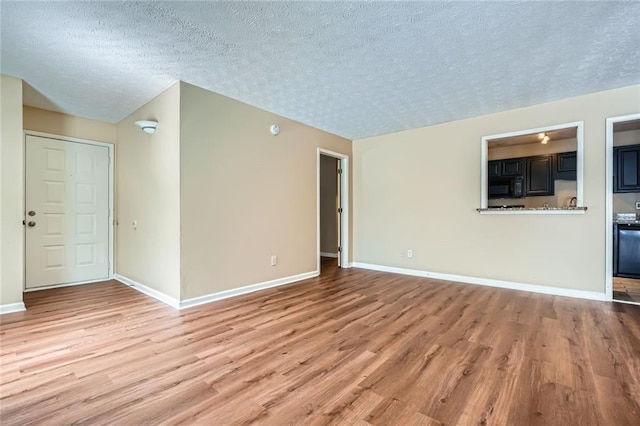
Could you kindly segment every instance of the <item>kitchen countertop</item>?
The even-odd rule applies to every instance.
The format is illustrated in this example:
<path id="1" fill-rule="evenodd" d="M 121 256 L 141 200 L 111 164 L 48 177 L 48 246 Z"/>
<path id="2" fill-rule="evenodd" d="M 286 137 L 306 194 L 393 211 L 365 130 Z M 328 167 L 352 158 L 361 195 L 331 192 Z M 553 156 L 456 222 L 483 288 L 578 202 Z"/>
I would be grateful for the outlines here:
<path id="1" fill-rule="evenodd" d="M 631 224 L 636 225 L 640 224 L 640 215 L 632 213 L 614 213 L 613 216 L 613 223 L 616 224 Z M 624 215 L 628 217 L 618 217 L 620 215 Z M 631 215 L 631 217 L 628 216 Z"/>
<path id="2" fill-rule="evenodd" d="M 588 207 L 532 207 L 528 208 L 524 207 L 511 207 L 507 206 L 505 207 L 495 207 L 481 208 L 475 209 L 479 212 L 490 211 L 529 211 L 533 212 L 538 211 L 586 211 Z"/>
<path id="3" fill-rule="evenodd" d="M 640 220 L 630 220 L 616 219 L 614 218 L 613 222 L 619 224 L 627 224 L 640 225 Z"/>

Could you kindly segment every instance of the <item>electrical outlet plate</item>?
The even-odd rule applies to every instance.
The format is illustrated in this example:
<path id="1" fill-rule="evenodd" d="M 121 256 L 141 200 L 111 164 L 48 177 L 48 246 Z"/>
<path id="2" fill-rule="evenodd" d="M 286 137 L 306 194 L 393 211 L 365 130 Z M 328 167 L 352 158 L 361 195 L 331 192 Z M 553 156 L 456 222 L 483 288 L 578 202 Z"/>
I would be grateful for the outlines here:
<path id="1" fill-rule="evenodd" d="M 413 256 L 413 252 L 410 248 L 408 251 L 407 249 L 407 256 L 408 258 L 412 258 Z"/>
<path id="2" fill-rule="evenodd" d="M 640 210 L 640 202 L 636 202 L 635 204 L 635 208 L 638 210 Z"/>

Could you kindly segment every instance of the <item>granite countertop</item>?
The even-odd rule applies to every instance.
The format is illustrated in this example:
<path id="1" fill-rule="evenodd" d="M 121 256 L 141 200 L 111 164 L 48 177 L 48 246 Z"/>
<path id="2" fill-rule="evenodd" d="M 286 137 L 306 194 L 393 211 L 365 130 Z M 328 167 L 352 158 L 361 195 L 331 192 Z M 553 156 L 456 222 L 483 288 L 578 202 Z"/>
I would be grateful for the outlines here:
<path id="1" fill-rule="evenodd" d="M 480 212 L 485 211 L 586 211 L 587 207 L 540 207 L 532 207 L 528 208 L 524 207 L 516 207 L 505 206 L 501 207 L 495 207 L 481 208 L 475 209 Z"/>
<path id="2" fill-rule="evenodd" d="M 630 218 L 618 217 L 618 213 L 614 213 L 613 218 L 613 223 L 622 224 L 640 224 L 640 215 L 632 213 L 624 213 L 624 215 L 632 215 L 632 217 Z"/>
<path id="3" fill-rule="evenodd" d="M 633 220 L 615 219 L 614 217 L 613 221 L 614 223 L 621 224 L 625 224 L 640 225 L 640 220 Z"/>

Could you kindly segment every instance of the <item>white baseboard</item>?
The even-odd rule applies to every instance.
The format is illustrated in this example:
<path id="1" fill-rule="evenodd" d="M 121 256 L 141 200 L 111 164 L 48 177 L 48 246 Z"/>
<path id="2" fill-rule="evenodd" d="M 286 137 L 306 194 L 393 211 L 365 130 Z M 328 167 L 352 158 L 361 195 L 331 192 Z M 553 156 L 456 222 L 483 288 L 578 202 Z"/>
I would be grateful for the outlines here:
<path id="1" fill-rule="evenodd" d="M 18 312 L 26 311 L 26 308 L 23 302 L 18 302 L 20 303 L 14 303 L 10 304 L 0 305 L 0 315 Z"/>
<path id="2" fill-rule="evenodd" d="M 323 257 L 338 258 L 338 253 L 320 252 L 320 256 Z"/>
<path id="3" fill-rule="evenodd" d="M 605 293 L 587 291 L 531 284 L 513 282 L 490 279 L 432 272 L 379 265 L 357 262 L 353 262 L 352 266 L 358 268 L 416 276 L 450 281 L 509 289 L 553 295 L 585 299 L 601 301 L 605 301 L 606 297 Z"/>
<path id="4" fill-rule="evenodd" d="M 140 283 L 118 274 L 114 274 L 114 279 L 123 283 L 131 287 L 136 290 L 160 301 L 176 309 L 180 308 L 180 301 L 159 291 L 144 285 Z"/>
<path id="5" fill-rule="evenodd" d="M 314 271 L 264 282 L 214 293 L 186 300 L 180 301 L 161 292 L 118 274 L 114 275 L 115 279 L 131 287 L 176 309 L 182 309 L 192 307 L 257 291 L 287 284 L 315 277 L 319 275 L 319 271 Z"/>
<path id="6" fill-rule="evenodd" d="M 319 271 L 313 271 L 296 275 L 273 280 L 237 288 L 214 293 L 194 298 L 184 300 L 180 302 L 180 309 L 188 308 L 212 302 L 237 296 L 261 290 L 284 285 L 296 282 L 315 277 L 319 275 Z"/>

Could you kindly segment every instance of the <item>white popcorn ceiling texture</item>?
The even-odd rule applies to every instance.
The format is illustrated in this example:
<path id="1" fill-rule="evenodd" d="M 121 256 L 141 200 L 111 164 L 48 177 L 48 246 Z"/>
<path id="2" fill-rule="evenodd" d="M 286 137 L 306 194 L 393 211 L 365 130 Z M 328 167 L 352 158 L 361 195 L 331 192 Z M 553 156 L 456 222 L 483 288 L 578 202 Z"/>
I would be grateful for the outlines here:
<path id="1" fill-rule="evenodd" d="M 355 139 L 486 114 L 639 83 L 640 79 L 640 2 L 194 2 L 58 2 L 1 2 L 1 73 L 22 78 L 28 85 L 24 103 L 109 122 L 118 122 L 179 79 L 349 139 Z"/>

